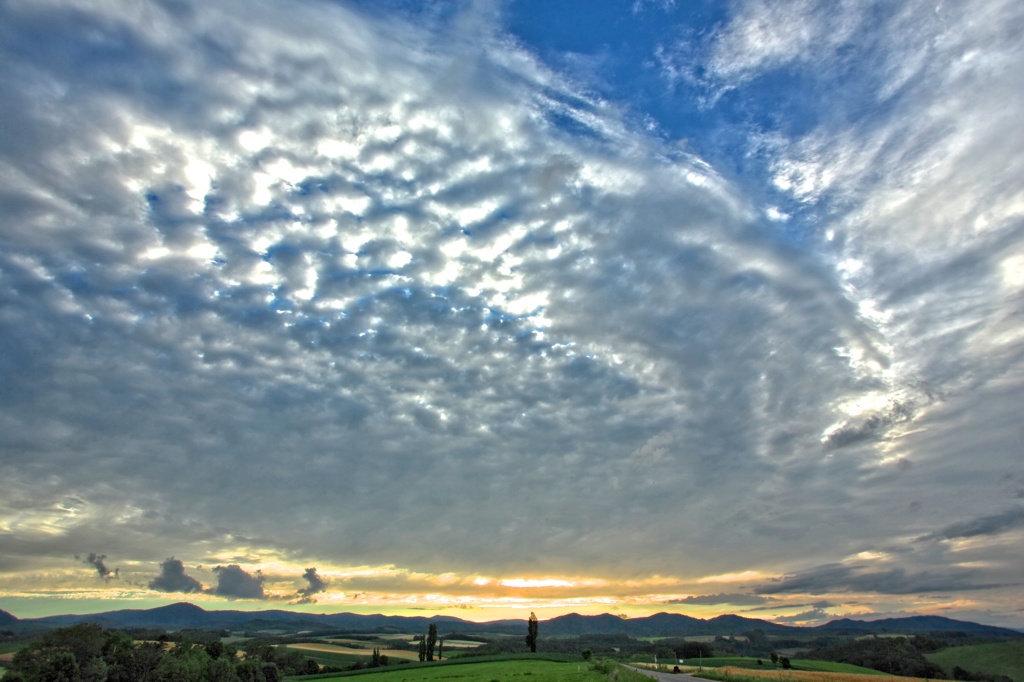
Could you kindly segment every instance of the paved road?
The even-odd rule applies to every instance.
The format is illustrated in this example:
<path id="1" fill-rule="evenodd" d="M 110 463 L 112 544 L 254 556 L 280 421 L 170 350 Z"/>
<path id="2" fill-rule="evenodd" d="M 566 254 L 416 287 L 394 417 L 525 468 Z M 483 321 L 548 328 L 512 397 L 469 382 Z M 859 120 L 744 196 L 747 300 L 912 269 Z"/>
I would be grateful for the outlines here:
<path id="1" fill-rule="evenodd" d="M 626 666 L 649 677 L 665 682 L 708 682 L 707 680 L 684 673 L 672 673 L 660 672 L 640 667 Z"/>

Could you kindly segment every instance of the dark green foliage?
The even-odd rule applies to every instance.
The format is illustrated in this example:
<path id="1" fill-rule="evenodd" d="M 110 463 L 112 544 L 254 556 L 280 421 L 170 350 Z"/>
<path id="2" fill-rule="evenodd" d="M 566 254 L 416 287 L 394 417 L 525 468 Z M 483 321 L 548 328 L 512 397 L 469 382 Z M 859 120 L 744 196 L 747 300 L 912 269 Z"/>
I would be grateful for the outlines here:
<path id="1" fill-rule="evenodd" d="M 763 630 L 757 629 L 742 633 L 747 639 L 748 644 L 753 648 L 766 651 L 771 650 L 771 645 L 768 638 Z"/>
<path id="2" fill-rule="evenodd" d="M 17 653 L 5 678 L 17 682 L 280 682 L 285 675 L 298 675 L 319 672 L 319 666 L 298 652 L 278 648 L 261 641 L 251 642 L 246 648 L 246 660 L 238 661 L 233 648 L 224 645 L 217 639 L 205 637 L 205 644 L 185 640 L 166 649 L 163 643 L 137 642 L 125 632 L 105 631 L 98 625 L 85 623 L 47 632 Z"/>
<path id="3" fill-rule="evenodd" d="M 380 649 L 375 647 L 372 651 L 371 663 L 369 667 L 387 666 L 389 663 L 389 657 L 380 653 Z"/>
<path id="4" fill-rule="evenodd" d="M 969 682 L 1015 682 L 1009 676 L 996 674 L 974 673 L 968 671 L 958 666 L 954 666 L 952 673 L 955 680 L 961 680 Z"/>
<path id="5" fill-rule="evenodd" d="M 705 643 L 699 642 L 693 642 L 684 640 L 673 647 L 676 657 L 680 659 L 687 659 L 708 658 L 713 655 L 713 651 L 710 646 Z"/>
<path id="6" fill-rule="evenodd" d="M 425 639 L 421 639 L 419 646 L 419 661 L 422 662 L 426 661 L 426 656 L 427 648 Z"/>
<path id="7" fill-rule="evenodd" d="M 789 658 L 784 656 L 780 657 L 780 661 L 782 668 L 787 669 L 791 669 L 792 666 Z"/>
<path id="8" fill-rule="evenodd" d="M 934 639 L 927 637 L 915 637 L 910 639 L 903 637 L 872 637 L 848 641 L 822 648 L 816 648 L 804 654 L 803 658 L 849 663 L 895 675 L 926 678 L 943 678 L 944 674 L 938 666 L 930 662 L 924 657 L 923 652 L 934 646 Z"/>

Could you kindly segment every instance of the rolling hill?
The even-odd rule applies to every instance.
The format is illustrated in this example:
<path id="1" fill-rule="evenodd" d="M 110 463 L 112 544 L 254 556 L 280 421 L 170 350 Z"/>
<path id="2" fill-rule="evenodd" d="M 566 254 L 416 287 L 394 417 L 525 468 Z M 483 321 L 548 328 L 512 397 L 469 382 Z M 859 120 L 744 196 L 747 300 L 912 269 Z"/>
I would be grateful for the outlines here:
<path id="1" fill-rule="evenodd" d="M 0 610 L 0 623 L 7 627 L 58 627 L 83 622 L 94 622 L 109 628 L 154 627 L 169 629 L 196 628 L 217 628 L 259 630 L 278 628 L 292 630 L 302 629 L 395 632 L 425 631 L 431 622 L 450 632 L 510 634 L 516 636 L 526 630 L 526 620 L 503 620 L 479 623 L 448 616 L 428 617 L 409 617 L 344 613 L 314 614 L 277 610 L 253 611 L 207 610 L 190 603 L 178 603 L 151 609 L 127 609 L 94 614 L 61 615 L 30 619 L 20 619 Z M 978 636 L 1001 638 L 1020 638 L 1022 633 L 1014 630 L 935 616 L 918 616 L 868 621 L 841 619 L 813 628 L 778 625 L 769 621 L 733 615 L 725 615 L 706 620 L 679 614 L 659 613 L 647 617 L 625 618 L 609 614 L 593 616 L 570 614 L 543 621 L 541 627 L 545 636 L 573 636 L 597 634 L 625 634 L 636 637 L 679 637 L 703 635 L 739 635 L 754 630 L 777 636 L 802 636 L 822 634 L 921 634 L 935 632 L 960 632 Z"/>

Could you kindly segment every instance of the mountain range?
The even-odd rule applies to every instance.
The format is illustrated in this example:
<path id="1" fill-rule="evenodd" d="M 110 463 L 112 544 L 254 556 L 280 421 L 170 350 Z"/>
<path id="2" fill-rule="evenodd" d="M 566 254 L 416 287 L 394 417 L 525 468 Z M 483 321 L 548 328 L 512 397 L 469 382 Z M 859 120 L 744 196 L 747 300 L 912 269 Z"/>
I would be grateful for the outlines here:
<path id="1" fill-rule="evenodd" d="M 442 631 L 467 634 L 482 633 L 519 635 L 526 630 L 526 620 L 501 620 L 479 623 L 448 616 L 418 617 L 355 614 L 351 613 L 314 614 L 277 610 L 254 611 L 208 610 L 185 602 L 149 609 L 130 609 L 83 615 L 62 615 L 28 619 L 19 619 L 0 609 L 0 628 L 21 630 L 60 627 L 82 622 L 93 622 L 108 628 L 154 627 L 173 630 L 186 628 L 248 630 L 297 629 L 395 632 L 419 632 L 435 622 Z M 546 635 L 559 636 L 606 634 L 625 634 L 636 637 L 680 637 L 704 635 L 738 635 L 755 630 L 777 636 L 802 636 L 820 634 L 919 634 L 935 632 L 956 632 L 985 637 L 1020 637 L 1023 633 L 1016 630 L 935 616 L 917 616 L 867 621 L 839 619 L 817 627 L 786 626 L 759 619 L 753 619 L 735 615 L 724 615 L 705 620 L 680 614 L 660 613 L 645 617 L 625 618 L 609 614 L 586 616 L 573 613 L 543 621 L 542 630 Z"/>

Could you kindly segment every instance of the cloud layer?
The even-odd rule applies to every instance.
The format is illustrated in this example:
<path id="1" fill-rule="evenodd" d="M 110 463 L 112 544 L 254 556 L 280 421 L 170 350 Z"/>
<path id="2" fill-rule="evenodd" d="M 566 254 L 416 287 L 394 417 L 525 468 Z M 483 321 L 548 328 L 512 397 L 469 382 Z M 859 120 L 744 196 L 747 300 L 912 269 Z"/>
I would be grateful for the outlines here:
<path id="1" fill-rule="evenodd" d="M 995 1 L 933 11 L 920 4 L 870 10 L 861 3 L 744 3 L 699 45 L 660 51 L 667 74 L 685 73 L 710 106 L 739 107 L 796 74 L 821 96 L 847 84 L 868 106 L 782 101 L 782 124 L 749 123 L 746 147 L 724 150 L 758 159 L 760 171 L 737 179 L 631 126 L 618 109 L 551 70 L 504 32 L 495 13 L 478 7 L 416 21 L 318 2 L 192 3 L 45 2 L 4 4 L 0 104 L 8 133 L 0 137 L 0 369 L 0 521 L 9 587 L 27 570 L 65 560 L 79 547 L 100 548 L 153 591 L 195 593 L 203 588 L 170 553 L 217 568 L 196 574 L 220 597 L 263 600 L 267 580 L 309 584 L 271 591 L 303 599 L 413 583 L 497 594 L 501 578 L 554 576 L 601 597 L 600 583 L 689 605 L 730 594 L 696 594 L 701 577 L 751 571 L 777 581 L 748 580 L 728 604 L 755 606 L 762 595 L 995 591 L 1008 587 L 1020 553 L 994 542 L 1020 537 L 1022 336 L 1019 321 L 1024 283 L 1021 92 L 1013 83 L 1023 17 L 1015 3 Z"/>

